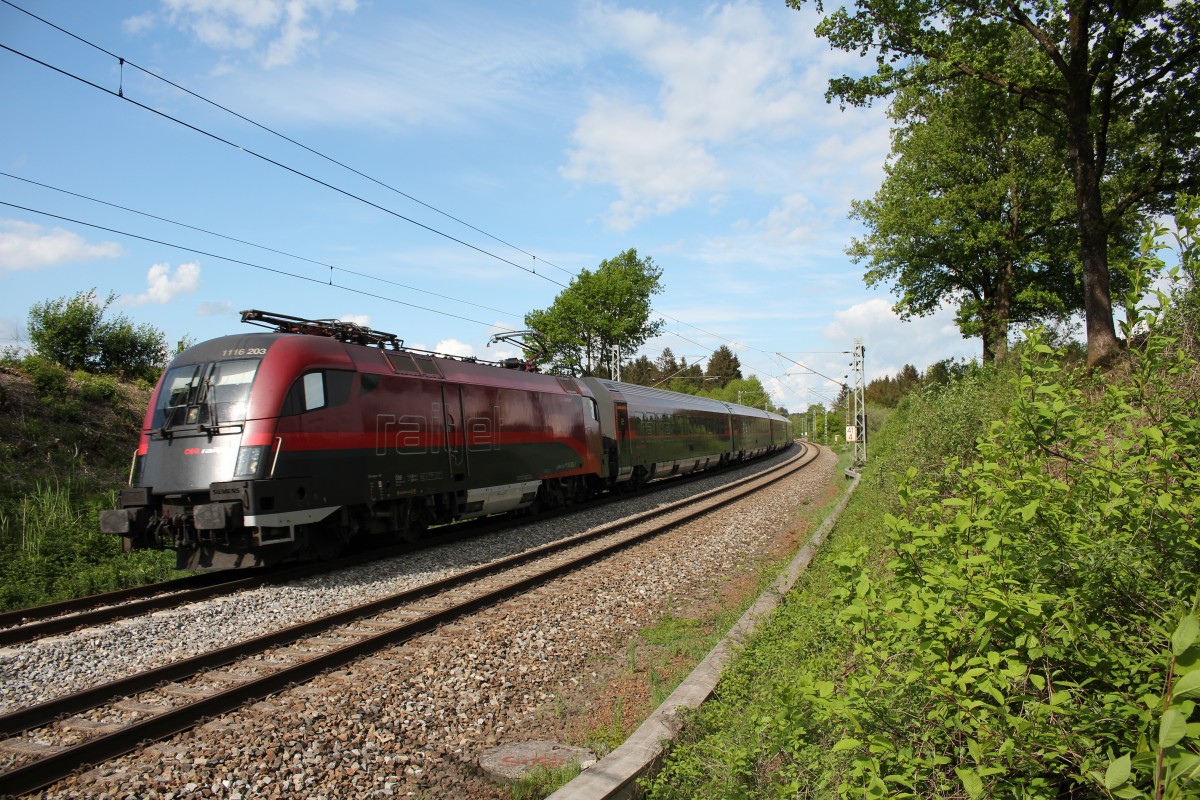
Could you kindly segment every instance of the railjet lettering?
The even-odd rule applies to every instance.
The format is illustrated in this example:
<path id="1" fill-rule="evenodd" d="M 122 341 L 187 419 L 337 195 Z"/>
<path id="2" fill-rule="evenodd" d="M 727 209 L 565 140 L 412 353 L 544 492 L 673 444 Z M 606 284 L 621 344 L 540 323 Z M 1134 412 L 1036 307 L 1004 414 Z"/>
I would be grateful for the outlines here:
<path id="1" fill-rule="evenodd" d="M 422 415 L 408 415 L 378 414 L 376 418 L 376 430 L 375 451 L 377 455 L 398 454 L 408 455 L 438 453 L 443 445 L 441 405 L 434 403 L 430 419 Z M 467 418 L 464 428 L 468 452 L 487 452 L 500 450 L 500 407 L 493 407 L 491 415 Z M 448 428 L 452 434 L 457 431 L 452 419 Z"/>

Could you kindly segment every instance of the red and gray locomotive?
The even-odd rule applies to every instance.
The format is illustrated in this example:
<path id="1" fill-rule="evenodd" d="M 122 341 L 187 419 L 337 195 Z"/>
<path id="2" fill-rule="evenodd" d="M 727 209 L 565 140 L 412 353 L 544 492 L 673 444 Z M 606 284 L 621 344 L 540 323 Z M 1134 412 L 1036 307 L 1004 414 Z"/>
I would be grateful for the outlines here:
<path id="1" fill-rule="evenodd" d="M 101 512 L 101 531 L 122 536 L 126 549 L 174 548 L 180 568 L 253 567 L 290 559 L 322 559 L 335 557 L 354 536 L 380 534 L 413 538 L 430 525 L 529 508 L 565 505 L 601 492 L 760 455 L 791 444 L 789 420 L 756 408 L 602 379 L 552 376 L 532 371 L 518 358 L 496 365 L 406 348 L 396 336 L 335 320 L 311 320 L 254 310 L 242 312 L 243 321 L 271 328 L 272 332 L 225 336 L 186 349 L 169 364 L 151 397 L 127 487 L 120 492 L 118 509 Z"/>

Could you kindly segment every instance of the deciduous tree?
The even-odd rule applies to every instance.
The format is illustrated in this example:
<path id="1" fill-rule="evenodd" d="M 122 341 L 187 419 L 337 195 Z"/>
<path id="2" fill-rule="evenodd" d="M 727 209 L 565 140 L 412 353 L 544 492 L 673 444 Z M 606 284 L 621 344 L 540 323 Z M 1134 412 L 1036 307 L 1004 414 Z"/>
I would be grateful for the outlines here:
<path id="1" fill-rule="evenodd" d="M 1006 351 L 1010 325 L 1063 319 L 1083 307 L 1078 254 L 1071 217 L 1071 178 L 1052 138 L 1038 131 L 1036 117 L 1020 112 L 1019 101 L 977 81 L 953 76 L 940 86 L 907 86 L 898 92 L 888 114 L 897 122 L 885 180 L 873 199 L 852 203 L 852 215 L 865 223 L 868 234 L 853 241 L 847 252 L 857 263 L 866 262 L 866 284 L 890 283 L 899 298 L 894 308 L 904 318 L 928 315 L 945 305 L 957 305 L 957 322 L 964 337 L 981 336 L 984 362 L 994 360 Z M 1135 242 L 1123 243 L 1131 253 Z"/>
<path id="2" fill-rule="evenodd" d="M 853 7 L 842 6 L 825 16 L 816 31 L 838 48 L 863 54 L 875 52 L 875 71 L 862 77 L 842 76 L 831 81 L 828 97 L 839 97 L 843 103 L 864 104 L 912 84 L 929 85 L 951 71 L 1004 90 L 1055 128 L 1071 176 L 1083 283 L 1089 365 L 1107 364 L 1119 349 L 1112 313 L 1108 245 L 1110 232 L 1128 212 L 1165 212 L 1177 192 L 1195 188 L 1200 149 L 1200 4 L 1162 0 L 1041 2 L 1037 0 L 953 0 L 935 5 L 919 0 L 857 0 Z M 1015 35 L 1039 54 L 1031 69 L 1029 58 L 1010 58 Z M 809 0 L 787 0 L 792 7 L 801 8 Z M 823 12 L 823 0 L 811 0 Z"/>
<path id="3" fill-rule="evenodd" d="M 69 369 L 97 373 L 109 373 L 154 380 L 167 361 L 168 349 L 164 333 L 149 325 L 136 325 L 123 315 L 107 320 L 103 318 L 116 295 L 110 295 L 102 302 L 96 298 L 95 288 L 72 296 L 36 304 L 29 310 L 28 331 L 34 353 Z"/>
<path id="4" fill-rule="evenodd" d="M 525 326 L 537 332 L 550 348 L 549 358 L 554 370 L 611 376 L 615 349 L 629 354 L 662 329 L 662 320 L 651 320 L 651 296 L 662 291 L 660 281 L 662 273 L 649 257 L 639 258 L 636 249 L 630 249 L 610 260 L 603 260 L 595 272 L 584 269 L 555 300 L 549 309 L 530 311 L 525 317 Z"/>

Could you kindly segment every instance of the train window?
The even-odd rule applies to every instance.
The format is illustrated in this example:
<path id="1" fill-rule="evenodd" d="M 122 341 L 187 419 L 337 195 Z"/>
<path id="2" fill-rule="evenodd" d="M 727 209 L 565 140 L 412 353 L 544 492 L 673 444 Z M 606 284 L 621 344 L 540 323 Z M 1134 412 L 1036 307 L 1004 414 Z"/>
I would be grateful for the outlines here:
<path id="1" fill-rule="evenodd" d="M 285 416 L 298 414 L 322 407 L 325 403 L 325 389 L 323 372 L 311 372 L 302 376 L 294 382 L 285 398 L 281 414 Z"/>
<path id="2" fill-rule="evenodd" d="M 294 382 L 286 395 L 280 415 L 287 416 L 340 405 L 348 401 L 354 382 L 355 373 L 348 371 L 331 370 L 306 373 Z"/>
<path id="3" fill-rule="evenodd" d="M 303 382 L 304 410 L 308 411 L 323 407 L 325 403 L 325 396 L 324 377 L 322 373 L 310 373 L 303 376 Z"/>
<path id="4" fill-rule="evenodd" d="M 238 359 L 176 367 L 168 371 L 163 381 L 154 415 L 153 426 L 159 428 L 170 428 L 177 425 L 211 425 L 245 420 L 250 391 L 260 359 Z"/>
<path id="5" fill-rule="evenodd" d="M 441 377 L 441 373 L 433 359 L 425 357 L 416 357 L 416 362 L 421 374 L 430 377 Z"/>
<path id="6" fill-rule="evenodd" d="M 588 411 L 592 420 L 594 421 L 598 421 L 598 405 L 596 399 L 589 397 L 585 398 Z"/>
<path id="7" fill-rule="evenodd" d="M 196 402 L 196 398 L 202 385 L 203 363 L 172 368 L 168 371 L 163 381 L 155 411 L 153 425 L 157 428 L 170 427 L 184 422 L 186 407 Z"/>
<path id="8" fill-rule="evenodd" d="M 390 363 L 395 371 L 414 374 L 419 372 L 412 356 L 406 353 L 396 352 L 390 352 L 385 354 Z"/>
<path id="9" fill-rule="evenodd" d="M 231 361 L 219 361 L 214 364 L 208 380 L 210 385 L 210 401 L 217 421 L 245 420 L 251 385 L 259 364 L 259 360 L 233 360 Z"/>

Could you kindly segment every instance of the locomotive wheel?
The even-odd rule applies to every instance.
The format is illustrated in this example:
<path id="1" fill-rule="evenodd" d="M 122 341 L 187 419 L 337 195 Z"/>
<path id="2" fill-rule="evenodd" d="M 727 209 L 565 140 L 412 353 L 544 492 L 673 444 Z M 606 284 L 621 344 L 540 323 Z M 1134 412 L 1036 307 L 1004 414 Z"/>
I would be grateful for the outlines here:
<path id="1" fill-rule="evenodd" d="M 304 526 L 308 553 L 314 559 L 318 561 L 329 561 L 337 558 L 343 553 L 346 543 L 345 538 L 336 526 L 327 524 L 318 523 Z"/>
<path id="2" fill-rule="evenodd" d="M 632 476 L 628 483 L 630 489 L 635 490 L 639 489 L 647 483 L 649 478 L 649 471 L 640 465 L 634 468 Z"/>
<path id="3" fill-rule="evenodd" d="M 431 524 L 430 516 L 424 507 L 415 507 L 409 506 L 406 513 L 397 509 L 398 520 L 397 526 L 391 535 L 396 542 L 407 544 L 416 544 L 422 537 Z"/>

